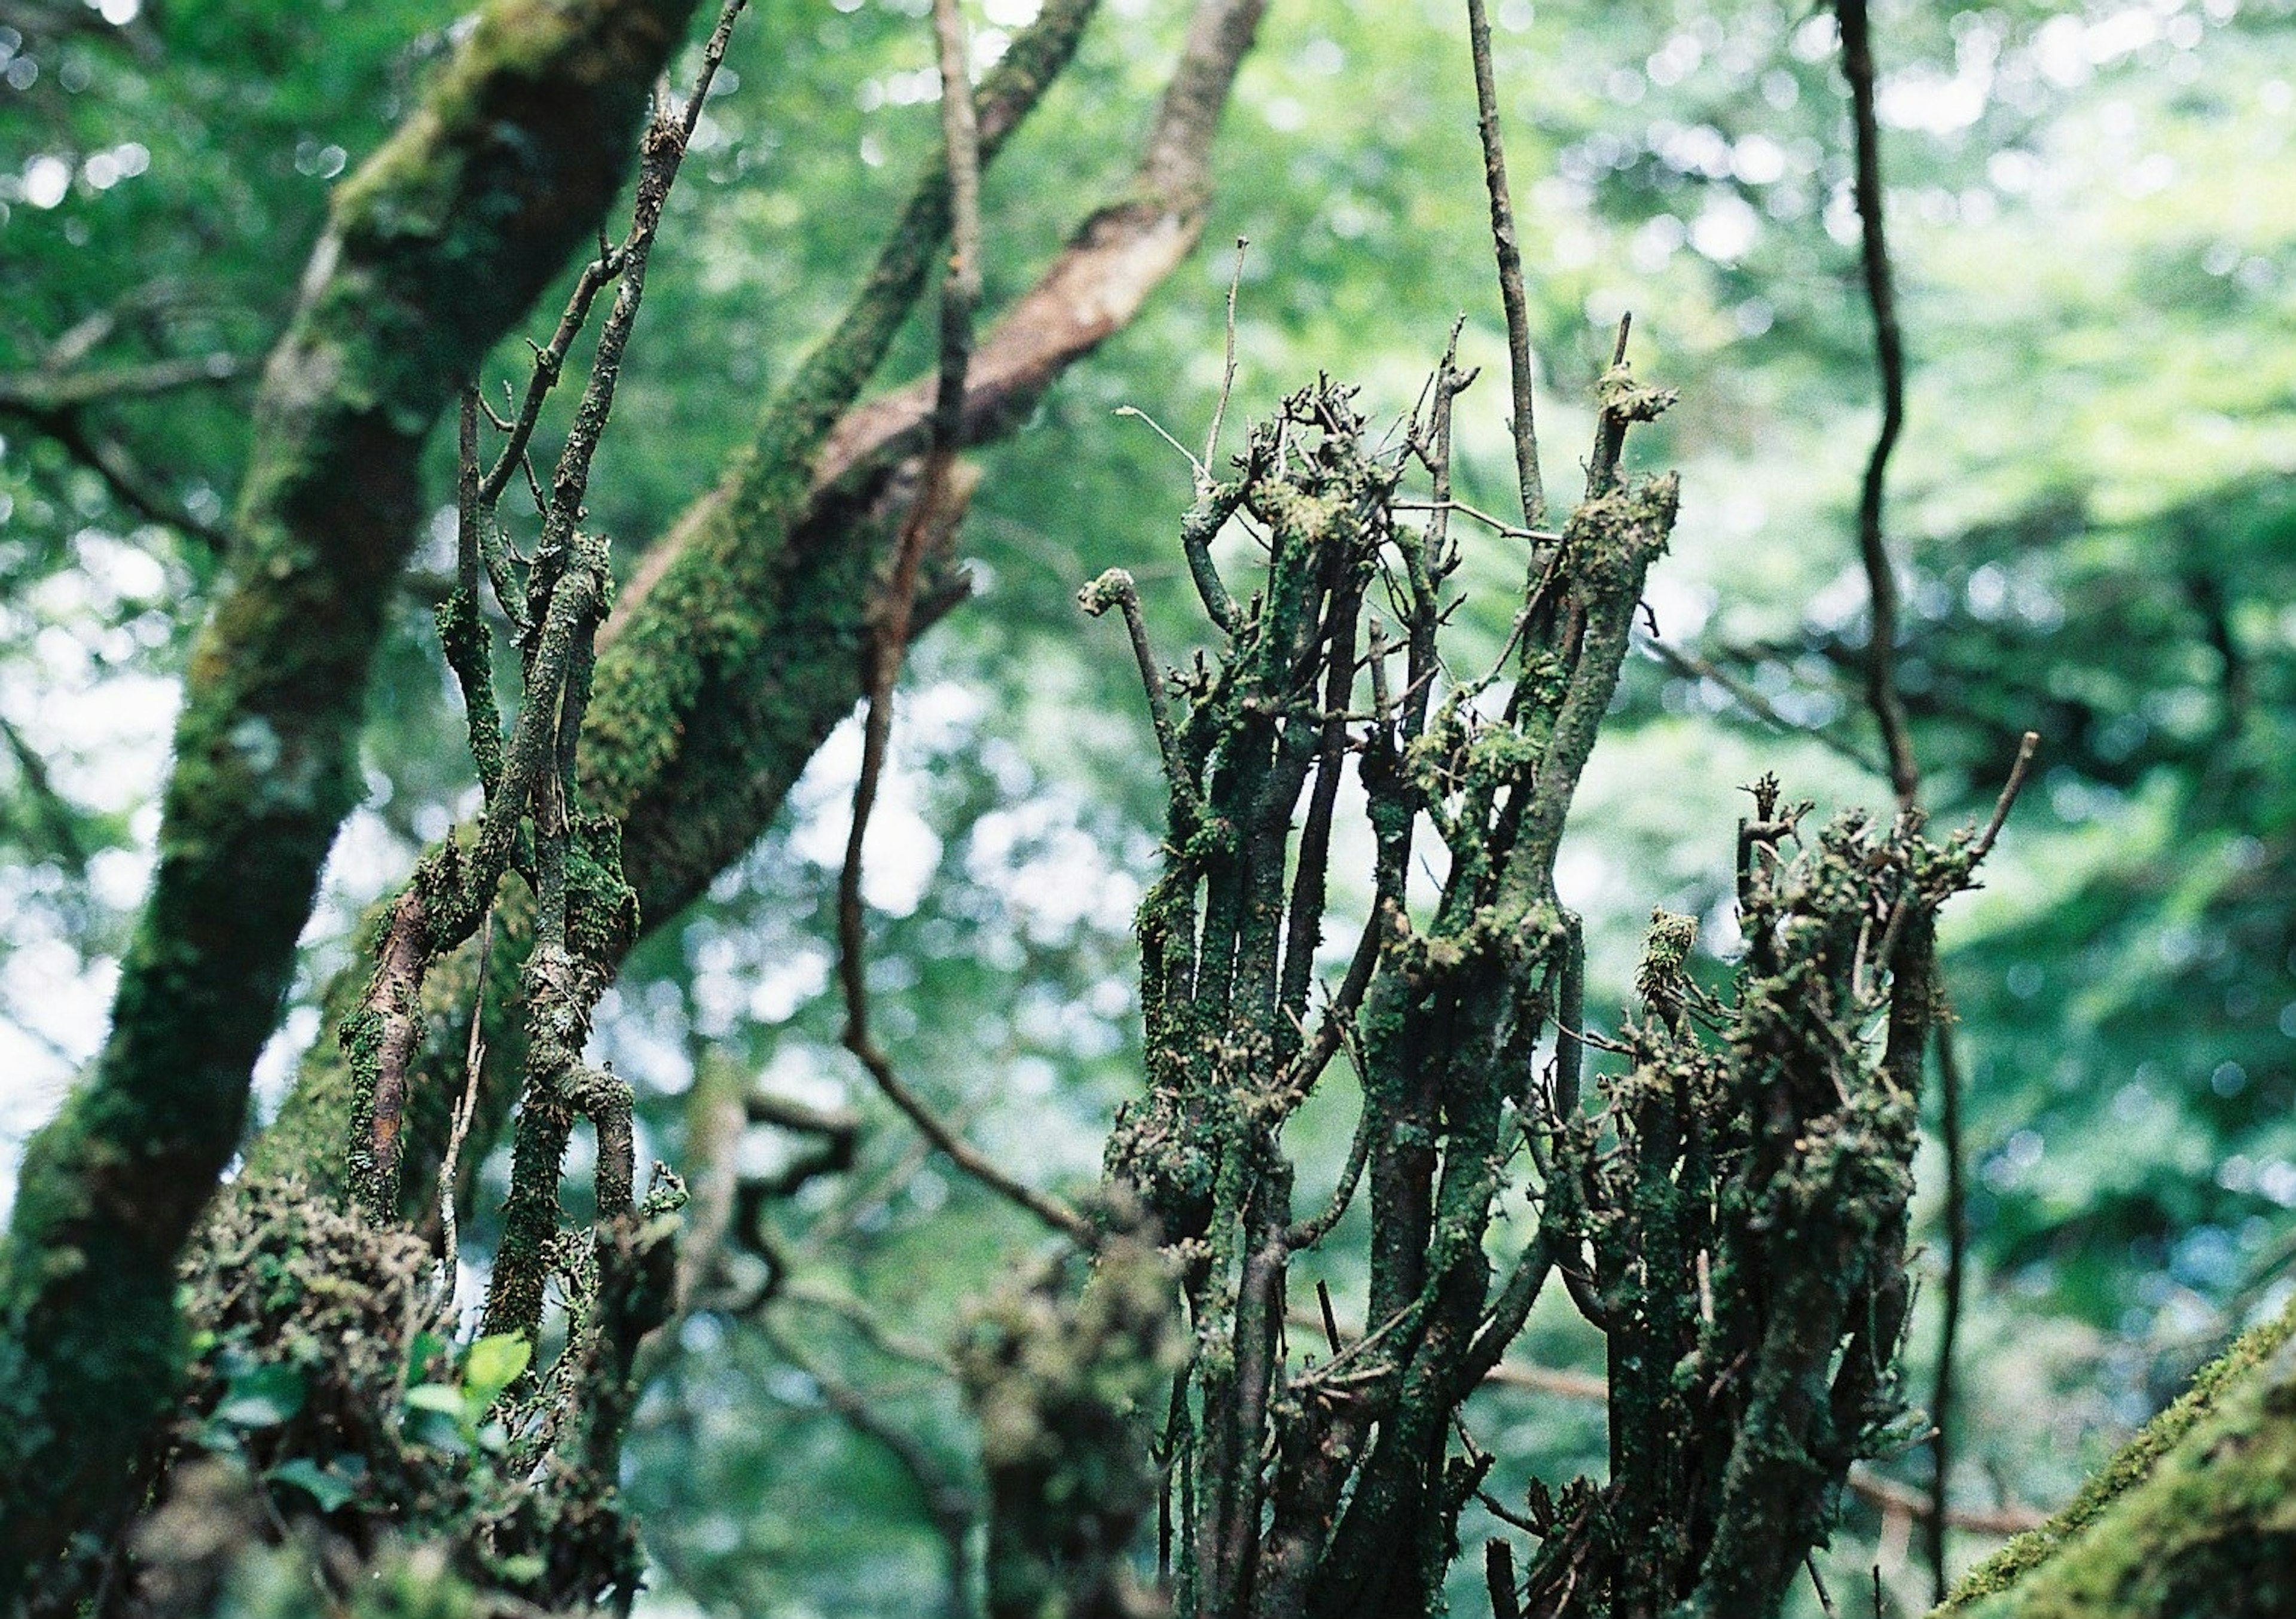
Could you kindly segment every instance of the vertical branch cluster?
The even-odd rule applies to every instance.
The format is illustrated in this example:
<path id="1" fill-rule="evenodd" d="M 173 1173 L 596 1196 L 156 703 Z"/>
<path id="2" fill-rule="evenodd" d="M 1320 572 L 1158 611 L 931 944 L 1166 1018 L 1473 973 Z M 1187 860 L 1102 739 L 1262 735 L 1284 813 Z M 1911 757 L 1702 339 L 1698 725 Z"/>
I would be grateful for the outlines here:
<path id="1" fill-rule="evenodd" d="M 1623 1032 L 1624 1070 L 1602 1079 L 1596 1116 L 1563 1121 L 1552 1140 L 1545 1214 L 1571 1254 L 1587 1255 L 1585 1299 L 1607 1339 L 1611 1447 L 1607 1484 L 1574 1483 L 1558 1500 L 1535 1488 L 1528 1517 L 1543 1541 L 1529 1567 L 1523 1615 L 1774 1614 L 1811 1548 L 1823 1542 L 1850 1464 L 1904 1440 L 1910 1419 L 1890 1373 L 1908 1306 L 1904 1263 L 1923 1053 L 1936 1015 L 1932 928 L 1938 906 L 1966 880 L 1986 842 L 1966 831 L 1940 847 L 1923 839 L 1911 814 L 1882 829 L 1847 814 L 1802 846 L 1807 804 L 1784 807 L 1774 778 L 1754 785 L 1755 817 L 1740 827 L 1738 904 L 1748 948 L 1727 1002 L 1704 992 L 1685 969 L 1695 922 L 1659 913 L 1638 983 L 1644 1010 Z"/>
<path id="2" fill-rule="evenodd" d="M 1616 1043 L 1587 1033 L 1579 923 L 1556 899 L 1553 872 L 1570 800 L 1613 691 L 1646 576 L 1674 521 L 1676 482 L 1622 473 L 1624 437 L 1673 399 L 1635 380 L 1621 355 L 1604 375 L 1586 496 L 1554 540 L 1540 542 L 1506 658 L 1481 680 L 1455 681 L 1437 649 L 1456 551 L 1448 536 L 1450 409 L 1468 380 L 1447 356 L 1398 454 L 1370 454 L 1349 391 L 1321 382 L 1253 431 L 1232 479 L 1201 486 L 1180 536 L 1221 653 L 1169 672 L 1153 656 L 1131 577 L 1114 570 L 1080 593 L 1086 609 L 1125 616 L 1170 789 L 1164 869 L 1140 911 L 1149 1087 L 1120 1116 L 1106 1160 L 1112 1197 L 1146 1209 L 1177 1261 L 1195 1337 L 1168 1419 L 1176 1606 L 1185 1615 L 1366 1615 L 1431 1610 L 1456 1551 L 1457 1519 L 1492 1459 L 1453 1440 L 1464 1401 L 1497 1364 L 1553 1273 L 1609 1344 L 1610 1478 L 1534 1495 L 1526 1518 L 1541 1541 L 1519 1583 L 1511 1550 L 1491 1562 L 1503 1613 L 1538 1615 L 1770 1615 L 1826 1528 L 1852 1463 L 1883 1450 L 1910 1420 L 1890 1373 L 1908 1305 L 1904 1249 L 1923 1059 L 1936 1018 L 1933 919 L 1992 846 L 2021 770 L 1987 826 L 1933 845 L 1909 812 L 1882 828 L 1849 815 L 1808 841 L 1767 777 L 1739 835 L 1739 903 L 1749 950 L 1726 1002 L 1690 977 L 1694 921 L 1658 914 L 1639 984 L 1644 1010 Z M 1283 1332 L 1292 1261 L 1335 1230 L 1360 1184 L 1371 1198 L 1364 1333 L 1347 1339 L 1323 1298 L 1328 1355 L 1294 1357 Z M 1352 757 L 1374 846 L 1372 917 L 1320 1012 L 1311 1004 L 1341 774 Z M 1315 1215 L 1297 1220 L 1283 1129 L 1341 1049 L 1363 1082 L 1357 1137 L 1338 1187 Z M 1537 1222 L 1512 1266 L 1495 1266 L 1488 1247 L 1511 1159 L 1528 1148 Z M 1257 586 L 1239 601 L 1218 574 L 1210 542 L 1229 521 L 1244 524 L 1264 553 Z M 1438 896 L 1421 919 L 1407 914 L 1405 874 L 1431 832 L 1445 861 Z M 1423 532 L 1396 521 L 1398 484 L 1414 460 L 1434 480 Z M 1580 1101 L 1590 1045 L 1625 1059 Z M 1378 596 L 1402 628 L 1398 645 L 1369 603 Z"/>
<path id="3" fill-rule="evenodd" d="M 1203 486 L 1180 534 L 1206 612 L 1226 640 L 1219 657 L 1168 675 L 1149 650 L 1132 580 L 1113 571 L 1081 593 L 1087 611 L 1121 608 L 1131 632 L 1170 789 L 1165 868 L 1140 911 L 1149 1091 L 1121 1115 L 1106 1161 L 1112 1189 L 1149 1210 L 1178 1257 L 1195 1337 L 1168 1435 L 1179 1502 L 1176 1597 L 1186 1615 L 1365 1614 L 1425 1609 L 1448 1566 L 1458 1513 L 1486 1468 L 1448 1454 L 1454 1413 L 1519 1329 L 1554 1258 L 1543 1235 L 1502 1280 L 1483 1251 L 1516 1132 L 1542 1100 L 1536 1059 L 1551 1022 L 1578 994 L 1577 926 L 1554 898 L 1552 872 L 1566 810 L 1615 685 L 1647 568 L 1667 543 L 1677 497 L 1673 478 L 1620 481 L 1615 450 L 1628 423 L 1652 418 L 1672 396 L 1632 385 L 1622 362 L 1604 380 L 1601 472 L 1562 534 L 1538 552 L 1502 677 L 1453 683 L 1437 650 L 1456 550 L 1447 535 L 1451 405 L 1471 380 L 1446 356 L 1426 412 L 1391 455 L 1367 450 L 1350 391 L 1322 381 L 1251 432 L 1234 478 Z M 1374 1216 L 1366 1335 L 1294 1363 L 1282 1333 L 1291 1263 L 1336 1227 L 1366 1169 Z M 1328 1206 L 1299 1222 L 1282 1130 L 1342 1047 L 1357 1061 L 1365 1092 L 1355 1151 Z M 1374 841 L 1372 913 L 1320 1015 L 1311 1004 L 1341 781 L 1352 757 Z M 1210 546 L 1230 520 L 1244 523 L 1265 552 L 1258 588 L 1239 602 L 1220 578 Z M 1415 928 L 1405 909 L 1414 840 L 1431 825 L 1449 862 L 1433 914 Z M 1397 488 L 1414 462 L 1435 483 L 1424 531 L 1397 523 Z M 1565 1042 L 1551 1070 L 1554 1086 L 1575 1086 L 1576 1043 Z M 1370 604 L 1376 594 L 1401 628 L 1399 645 Z"/>

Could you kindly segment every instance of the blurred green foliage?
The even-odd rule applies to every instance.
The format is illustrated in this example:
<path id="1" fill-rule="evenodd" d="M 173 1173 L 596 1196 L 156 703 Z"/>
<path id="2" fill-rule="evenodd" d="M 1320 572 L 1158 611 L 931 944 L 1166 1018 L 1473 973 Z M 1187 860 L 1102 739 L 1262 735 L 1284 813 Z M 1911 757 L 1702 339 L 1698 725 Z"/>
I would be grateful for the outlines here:
<path id="1" fill-rule="evenodd" d="M 2296 1285 L 2296 29 L 2286 0 L 1881 6 L 1882 110 L 1903 315 L 1914 356 L 1890 528 L 1908 584 L 1902 678 L 1942 817 L 1980 814 L 2019 732 L 2045 737 L 2041 767 L 1986 879 L 1948 920 L 1948 977 L 1970 1083 L 1972 1291 L 1957 1499 L 2054 1503 L 2208 1348 Z M 1186 464 L 1127 405 L 1196 443 L 1220 379 L 1227 240 L 1252 241 L 1242 263 L 1237 421 L 1321 369 L 1398 415 L 1414 398 L 1450 322 L 1467 316 L 1461 352 L 1486 380 L 1461 403 L 1463 495 L 1505 511 L 1502 329 L 1492 296 L 1460 8 L 1445 0 L 1276 4 L 1225 126 L 1203 254 L 1005 442 L 964 531 L 976 597 L 914 658 L 873 838 L 875 1020 L 905 1073 L 1003 1164 L 1080 1190 L 1137 1079 L 1129 915 L 1160 830 L 1146 722 L 1124 649 L 1071 593 L 1103 567 L 1138 576 L 1160 646 L 1179 657 L 1193 621 L 1171 528 L 1189 491 Z M 1677 553 L 1659 568 L 1656 630 L 1729 678 L 1637 659 L 1580 799 L 1565 897 L 1587 911 L 1597 1008 L 1620 1004 L 1654 904 L 1707 918 L 1704 949 L 1723 953 L 1735 785 L 1770 767 L 1824 805 L 1887 800 L 1857 691 L 1865 586 L 1849 520 L 1874 415 L 1846 135 L 1824 11 L 1756 0 L 1508 0 L 1495 7 L 1553 478 L 1568 476 L 1620 315 L 1642 372 L 1685 399 L 1636 452 L 1685 470 Z M 638 1090 L 646 1145 L 675 1163 L 698 1063 L 865 1112 L 851 1171 L 769 1210 L 783 1292 L 765 1308 L 813 1373 L 742 1313 L 703 1312 L 641 1410 L 628 1483 L 657 1559 L 657 1600 L 758 1615 L 915 1611 L 942 1600 L 947 1570 L 915 1459 L 840 1415 L 823 1373 L 960 1484 L 973 1450 L 952 1384 L 905 1351 L 941 1345 L 1042 1238 L 1037 1227 L 929 1160 L 839 1049 L 830 905 L 858 739 L 840 733 L 779 826 L 636 959 L 603 1013 L 601 1044 Z M 209 355 L 258 363 L 322 218 L 327 184 L 376 145 L 457 23 L 438 0 L 0 3 L 0 376 Z M 0 411 L 0 1127 L 12 1150 L 93 1048 L 145 867 L 174 677 L 219 564 L 196 530 L 228 510 L 245 444 L 245 380 L 91 404 L 62 424 Z M 664 232 L 593 516 L 625 568 L 712 480 L 760 400 L 838 305 L 936 127 L 923 0 L 763 5 L 744 23 Z M 1077 67 L 989 178 L 988 298 L 1007 298 L 1123 172 L 1177 37 L 1177 5 L 1128 0 L 1097 23 Z M 339 848 L 287 1040 L 305 1037 L 355 913 L 474 797 L 420 581 L 376 673 L 367 803 Z M 1501 1498 L 1599 1464 L 1599 1408 L 1565 1394 L 1491 1389 L 1471 1410 Z M 1466 622 L 1493 646 L 1519 566 L 1495 537 L 1470 545 Z M 1855 1502 L 1833 1566 L 1904 1574 L 1904 1525 Z M 1599 1367 L 1568 1312 L 1540 1313 L 1516 1359 Z M 139 514 L 74 446 L 101 440 L 188 524 Z M 1312 1107 L 1297 1124 L 1309 1159 L 1336 1169 L 1345 1141 Z M 753 1126 L 739 1147 L 767 1171 L 800 1148 Z M 971 6 L 993 49 L 1026 0 Z M 1933 1350 L 1929 1298 L 1910 1349 L 1916 1377 Z M 860 1299 L 898 1343 L 824 1304 Z M 930 364 L 922 323 L 892 369 Z"/>

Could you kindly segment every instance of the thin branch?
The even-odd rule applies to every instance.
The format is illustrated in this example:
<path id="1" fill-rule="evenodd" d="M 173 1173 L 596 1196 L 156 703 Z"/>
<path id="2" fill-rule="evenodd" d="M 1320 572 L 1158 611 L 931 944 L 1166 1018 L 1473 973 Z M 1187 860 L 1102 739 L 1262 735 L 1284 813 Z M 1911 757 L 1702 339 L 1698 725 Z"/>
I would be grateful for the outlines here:
<path id="1" fill-rule="evenodd" d="M 106 368 L 58 372 L 45 368 L 0 376 L 0 409 L 33 416 L 70 411 L 122 399 L 145 398 L 192 387 L 226 382 L 246 372 L 245 360 L 223 351 L 210 354 Z"/>
<path id="2" fill-rule="evenodd" d="M 91 429 L 83 413 L 75 409 L 47 413 L 19 413 L 100 478 L 117 501 L 145 520 L 173 527 L 193 538 L 218 556 L 228 548 L 229 537 L 224 530 L 196 517 L 190 511 L 158 487 L 153 477 L 119 440 Z"/>
<path id="3" fill-rule="evenodd" d="M 1207 436 L 1205 449 L 1200 463 L 1200 480 L 1204 483 L 1213 482 L 1219 437 L 1237 370 L 1236 351 L 1236 314 L 1241 279 L 1250 239 L 1239 234 L 1235 242 L 1235 258 L 1226 300 L 1225 356 L 1223 380 Z"/>
<path id="4" fill-rule="evenodd" d="M 1678 675 L 1711 682 L 1758 718 L 1788 733 L 1804 736 L 1864 769 L 1881 773 L 1883 767 L 1866 752 L 1822 726 L 1797 722 L 1782 714 L 1770 700 L 1747 682 L 1702 656 L 1670 645 L 1652 636 L 1644 638 L 1642 644 L 1660 662 Z"/>
<path id="5" fill-rule="evenodd" d="M 849 1326 L 871 1346 L 890 1359 L 898 1360 L 945 1380 L 956 1376 L 947 1353 L 934 1344 L 900 1334 L 857 1296 L 825 1284 L 792 1277 L 783 1281 L 779 1296 L 791 1303 L 812 1305 L 831 1313 Z"/>
<path id="6" fill-rule="evenodd" d="M 84 876 L 91 855 L 76 823 L 78 812 L 54 786 L 45 759 L 11 721 L 0 715 L 0 741 L 15 761 L 21 786 L 32 800 L 37 829 L 74 874 Z"/>
<path id="7" fill-rule="evenodd" d="M 2012 770 L 1998 797 L 1989 819 L 1971 847 L 1969 857 L 1972 865 L 1981 862 L 1991 849 L 2025 783 L 2040 741 L 2039 733 L 2030 731 L 2023 733 Z"/>
<path id="8" fill-rule="evenodd" d="M 838 890 L 839 971 L 848 1013 L 842 1041 L 895 1107 L 963 1171 L 1082 1245 L 1091 1246 L 1091 1223 L 1065 1204 L 1007 1175 L 940 1120 L 901 1079 L 869 1032 L 865 911 L 861 889 L 865 841 L 889 748 L 893 697 L 906 646 L 922 552 L 962 437 L 966 377 L 972 353 L 972 318 L 980 287 L 980 136 L 961 22 L 953 0 L 934 0 L 934 16 L 942 84 L 943 131 L 952 205 L 951 253 L 942 296 L 940 364 L 922 489 L 901 532 L 891 579 L 882 600 L 872 653 L 862 759 Z"/>
<path id="9" fill-rule="evenodd" d="M 1526 296 L 1515 220 L 1507 181 L 1491 53 L 1490 26 L 1484 0 L 1468 0 L 1470 38 L 1478 100 L 1479 123 L 1501 294 L 1507 323 L 1513 410 L 1512 429 L 1525 526 L 1535 530 L 1545 527 L 1546 507 L 1535 428 L 1532 366 Z"/>
<path id="10" fill-rule="evenodd" d="M 1172 717 L 1168 693 L 1160 666 L 1150 642 L 1136 584 L 1128 571 L 1112 568 L 1078 592 L 1078 605 L 1090 616 L 1100 617 L 1111 603 L 1118 607 L 1125 621 L 1148 707 L 1163 767 L 1175 790 L 1193 798 L 1196 789 L 1186 766 Z"/>
<path id="11" fill-rule="evenodd" d="M 584 325 L 597 292 L 620 271 L 619 256 L 608 252 L 586 264 L 548 346 L 536 348 L 529 381 L 518 415 L 512 421 L 495 416 L 496 426 L 507 436 L 503 448 L 480 485 L 484 504 L 494 505 L 525 458 L 546 397 L 561 378 L 569 349 Z"/>
<path id="12" fill-rule="evenodd" d="M 767 1319 L 761 1328 L 769 1345 L 816 1386 L 824 1406 L 861 1435 L 885 1449 L 911 1480 L 925 1514 L 943 1544 L 948 1591 L 946 1608 L 952 1616 L 968 1613 L 968 1541 L 983 1512 L 977 1491 L 952 1476 L 939 1458 L 906 1427 L 880 1413 L 867 1396 L 836 1376 L 828 1367 Z"/>
<path id="13" fill-rule="evenodd" d="M 1956 1059 L 1950 1010 L 1941 1006 L 1934 1034 L 1940 1096 L 1940 1137 L 1946 1162 L 1945 1201 L 1946 1263 L 1936 1366 L 1930 1404 L 1933 1466 L 1925 1540 L 1932 1579 L 1932 1604 L 1942 1605 L 1950 1592 L 1947 1558 L 1946 1531 L 1951 1468 L 1956 1353 L 1965 1280 L 1965 1258 L 1969 1236 L 1962 1116 L 1963 1079 Z"/>
<path id="14" fill-rule="evenodd" d="M 1551 530 L 1525 527 L 1511 524 L 1465 502 L 1452 498 L 1439 507 L 1433 502 L 1398 500 L 1390 503 L 1393 511 L 1455 511 L 1485 524 L 1502 538 L 1521 538 L 1549 544 L 1559 542 L 1562 535 Z"/>
<path id="15" fill-rule="evenodd" d="M 1889 756 L 1890 779 L 1901 809 L 1912 808 L 1919 793 L 1920 774 L 1895 669 L 1898 605 L 1898 585 L 1882 530 L 1888 462 L 1904 426 L 1906 359 L 1895 307 L 1892 267 L 1885 234 L 1875 98 L 1875 80 L 1866 0 L 1837 0 L 1844 69 L 1850 88 L 1856 148 L 1855 199 L 1860 222 L 1864 280 L 1874 328 L 1875 350 L 1882 397 L 1882 418 L 1864 476 L 1858 518 L 1859 547 L 1871 595 L 1871 623 L 1866 666 L 1867 696 Z"/>

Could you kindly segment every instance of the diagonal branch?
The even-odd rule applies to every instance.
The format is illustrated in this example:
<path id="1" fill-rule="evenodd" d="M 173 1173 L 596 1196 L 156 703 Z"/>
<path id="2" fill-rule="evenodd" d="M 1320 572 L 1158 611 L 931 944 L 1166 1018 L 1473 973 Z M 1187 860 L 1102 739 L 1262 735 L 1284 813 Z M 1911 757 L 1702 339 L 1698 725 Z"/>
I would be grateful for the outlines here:
<path id="1" fill-rule="evenodd" d="M 642 768 L 605 736 L 586 739 L 586 775 L 621 785 L 603 801 L 627 805 L 625 860 L 650 925 L 676 914 L 761 832 L 807 760 L 863 694 L 863 671 L 845 650 L 863 633 L 873 557 L 890 548 L 906 503 L 884 498 L 928 440 L 936 383 L 929 378 L 847 411 L 828 435 L 780 544 L 726 533 L 749 520 L 735 477 L 695 504 L 638 569 L 601 645 L 604 665 L 622 661 L 624 646 L 670 634 L 691 642 L 693 619 L 655 594 L 676 572 L 711 554 L 731 555 L 721 582 L 740 587 L 750 611 L 775 624 L 775 644 L 750 648 L 718 666 L 670 747 Z M 1136 175 L 1119 200 L 1093 214 L 1031 288 L 1003 313 L 967 367 L 963 442 L 987 443 L 1020 424 L 1058 377 L 1128 323 L 1197 244 L 1210 196 L 1210 148 L 1237 69 L 1252 38 L 1266 0 L 1201 0 Z M 994 129 L 996 77 L 982 86 L 984 157 Z M 789 673 L 818 658 L 817 677 L 794 682 Z"/>
<path id="2" fill-rule="evenodd" d="M 819 452 L 795 465 L 797 482 L 767 503 L 758 479 L 763 458 L 791 451 L 787 413 L 808 399 L 768 411 L 741 463 L 648 551 L 600 636 L 599 691 L 585 730 L 582 766 L 586 797 L 625 814 L 624 862 L 648 928 L 668 923 L 761 833 L 808 760 L 862 697 L 865 672 L 852 650 L 869 634 L 867 602 L 883 587 L 871 576 L 915 504 L 915 460 L 925 441 L 935 386 L 931 378 L 862 405 L 843 394 Z M 1129 321 L 1196 243 L 1209 197 L 1210 143 L 1266 0 L 1201 0 L 1133 184 L 1082 226 L 1031 289 L 1005 311 L 967 368 L 964 442 L 985 443 L 1020 423 L 1056 378 Z M 980 107 L 984 162 L 1057 72 L 1091 8 L 1090 0 L 1053 0 L 980 85 Z M 322 1038 L 272 1128 L 252 1150 L 252 1165 L 307 1163 L 309 1143 L 341 1141 L 351 1106 L 345 1068 Z M 931 578 L 922 587 L 913 633 L 949 609 L 962 593 Z M 953 527 L 969 491 L 957 477 L 934 521 Z M 693 685 L 671 715 L 665 670 L 690 670 Z M 931 218 L 931 208 L 913 201 L 908 218 Z M 496 957 L 523 952 L 506 934 Z"/>

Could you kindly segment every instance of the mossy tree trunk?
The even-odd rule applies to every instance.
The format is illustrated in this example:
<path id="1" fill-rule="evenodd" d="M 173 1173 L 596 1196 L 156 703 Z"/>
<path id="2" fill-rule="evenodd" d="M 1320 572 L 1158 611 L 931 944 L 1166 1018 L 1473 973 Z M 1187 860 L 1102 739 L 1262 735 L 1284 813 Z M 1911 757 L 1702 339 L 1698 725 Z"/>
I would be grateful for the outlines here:
<path id="1" fill-rule="evenodd" d="M 111 1034 L 92 1080 L 28 1151 L 0 1289 L 0 1601 L 78 1527 L 100 1518 L 128 1489 L 130 1457 L 172 1388 L 178 1363 L 175 1266 L 193 1223 L 240 1139 L 252 1063 L 272 1029 L 326 850 L 357 794 L 353 752 L 385 600 L 415 534 L 418 456 L 433 421 L 491 348 L 595 227 L 628 172 L 648 89 L 684 33 L 693 0 L 496 0 L 412 118 L 338 194 L 293 321 L 267 365 L 225 591 L 193 651 L 164 811 L 155 886 L 124 964 Z"/>

